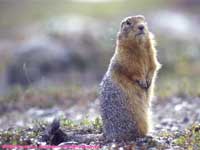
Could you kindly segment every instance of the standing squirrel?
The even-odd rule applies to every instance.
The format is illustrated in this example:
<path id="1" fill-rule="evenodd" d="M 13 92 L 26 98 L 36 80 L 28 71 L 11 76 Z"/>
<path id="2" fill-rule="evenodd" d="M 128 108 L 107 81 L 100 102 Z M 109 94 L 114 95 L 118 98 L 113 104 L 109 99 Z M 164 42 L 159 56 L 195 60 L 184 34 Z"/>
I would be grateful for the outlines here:
<path id="1" fill-rule="evenodd" d="M 139 137 L 142 137 L 146 135 L 150 129 L 150 108 L 153 92 L 155 80 L 158 71 L 161 65 L 158 63 L 157 57 L 153 35 L 148 29 L 147 24 L 144 17 L 140 15 L 125 18 L 121 23 L 121 26 L 119 31 L 117 37 L 116 47 L 114 55 L 111 59 L 108 69 L 100 85 L 100 110 L 103 123 L 103 132 L 107 140 L 111 141 L 115 139 L 116 141 L 125 140 L 133 140 Z"/>

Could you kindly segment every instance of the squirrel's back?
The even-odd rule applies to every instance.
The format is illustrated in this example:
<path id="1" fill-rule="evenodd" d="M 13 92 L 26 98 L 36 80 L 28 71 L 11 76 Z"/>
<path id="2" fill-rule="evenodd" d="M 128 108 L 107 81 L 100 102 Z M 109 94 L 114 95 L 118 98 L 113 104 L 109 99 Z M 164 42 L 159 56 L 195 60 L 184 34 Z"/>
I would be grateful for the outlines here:
<path id="1" fill-rule="evenodd" d="M 113 139 L 117 140 L 124 139 L 122 140 L 135 139 L 138 135 L 140 133 L 138 133 L 135 120 L 133 117 L 131 110 L 130 110 L 128 105 L 129 105 L 128 97 L 127 96 L 119 86 L 118 84 L 113 81 L 111 76 L 109 72 L 107 72 L 102 81 L 100 85 L 100 103 L 101 107 L 100 109 L 103 121 L 103 129 L 106 134 L 106 138 L 109 140 L 113 140 Z"/>

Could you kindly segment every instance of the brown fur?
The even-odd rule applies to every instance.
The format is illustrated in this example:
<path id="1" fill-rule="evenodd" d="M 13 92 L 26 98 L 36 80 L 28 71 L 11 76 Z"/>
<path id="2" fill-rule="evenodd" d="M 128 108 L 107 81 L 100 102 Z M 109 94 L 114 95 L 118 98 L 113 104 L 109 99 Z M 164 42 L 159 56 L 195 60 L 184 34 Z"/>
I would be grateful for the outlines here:
<path id="1" fill-rule="evenodd" d="M 121 27 L 118 36 L 116 48 L 115 53 L 111 60 L 110 67 L 112 79 L 119 85 L 128 96 L 130 110 L 131 110 L 137 123 L 137 127 L 140 134 L 142 136 L 146 135 L 150 128 L 150 122 L 149 120 L 150 114 L 149 110 L 150 106 L 151 98 L 153 94 L 154 83 L 157 72 L 161 65 L 158 63 L 154 41 L 152 34 L 148 30 L 145 20 L 143 16 L 134 16 L 126 18 L 121 24 Z M 137 26 L 144 25 L 144 34 L 137 36 L 139 31 Z M 144 88 L 139 82 L 148 83 L 149 87 Z"/>

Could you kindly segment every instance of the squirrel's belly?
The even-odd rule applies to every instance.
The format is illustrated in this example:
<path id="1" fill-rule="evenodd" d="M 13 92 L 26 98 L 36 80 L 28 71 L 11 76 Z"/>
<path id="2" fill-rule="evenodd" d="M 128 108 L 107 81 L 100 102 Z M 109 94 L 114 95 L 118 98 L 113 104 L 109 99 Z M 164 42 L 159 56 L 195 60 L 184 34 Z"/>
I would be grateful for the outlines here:
<path id="1" fill-rule="evenodd" d="M 129 105 L 130 105 L 127 95 L 120 88 L 120 87 L 113 82 L 110 76 L 106 75 L 102 81 L 100 87 L 100 109 L 103 122 L 103 131 L 105 135 L 108 140 L 114 140 L 112 139 L 119 140 L 132 140 L 140 136 L 138 130 L 136 119 L 134 118 L 134 114 Z"/>

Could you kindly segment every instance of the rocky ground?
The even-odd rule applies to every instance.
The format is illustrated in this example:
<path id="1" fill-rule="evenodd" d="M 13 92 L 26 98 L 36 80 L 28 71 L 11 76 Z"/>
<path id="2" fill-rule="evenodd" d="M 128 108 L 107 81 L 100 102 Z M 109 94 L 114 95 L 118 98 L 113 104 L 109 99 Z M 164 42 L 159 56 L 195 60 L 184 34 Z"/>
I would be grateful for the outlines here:
<path id="1" fill-rule="evenodd" d="M 56 145 L 60 146 L 69 145 L 87 145 L 100 146 L 99 149 L 147 149 L 154 150 L 158 149 L 161 150 L 168 149 L 183 150 L 187 149 L 196 150 L 200 149 L 200 112 L 199 108 L 200 104 L 200 97 L 181 96 L 183 97 L 172 96 L 174 97 L 162 98 L 156 98 L 152 106 L 154 125 L 154 129 L 147 137 L 138 139 L 135 141 L 118 143 L 113 141 L 112 143 L 105 140 L 102 135 L 102 124 L 100 119 L 98 116 L 98 100 L 89 104 L 88 103 L 79 107 L 74 106 L 68 109 L 51 108 L 47 109 L 32 109 L 22 112 L 15 111 L 4 114 L 1 118 L 1 124 L 6 128 L 6 124 L 12 123 L 16 127 L 12 127 L 0 131 L 0 144 L 41 145 Z M 58 122 L 50 124 L 46 122 L 60 116 L 60 126 Z M 16 119 L 12 119 L 12 115 L 20 116 Z M 10 120 L 6 119 L 9 113 Z M 86 116 L 82 114 L 89 114 Z M 34 122 L 33 120 L 39 120 Z"/>
<path id="2" fill-rule="evenodd" d="M 82 11 L 78 16 L 69 14 L 64 17 L 53 18 L 43 22 L 34 23 L 25 27 L 16 27 L 14 23 L 17 19 L 20 23 L 21 14 L 15 19 L 10 19 L 13 30 L 6 31 L 8 24 L 7 25 L 4 21 L 9 21 L 8 17 L 0 23 L 0 62 L 0 149 L 6 149 L 4 144 L 34 146 L 32 149 L 36 149 L 40 146 L 54 145 L 63 146 L 69 145 L 80 146 L 83 147 L 78 149 L 90 149 L 83 146 L 97 146 L 96 148 L 104 150 L 110 149 L 115 150 L 119 149 L 136 150 L 200 150 L 200 93 L 199 78 L 200 72 L 199 61 L 200 55 L 199 51 L 200 47 L 199 28 L 199 8 L 193 9 L 191 2 L 196 6 L 196 0 L 184 0 L 184 2 L 176 2 L 171 10 L 159 8 L 148 12 L 143 12 L 149 24 L 150 28 L 156 37 L 158 53 L 158 57 L 163 66 L 159 73 L 155 92 L 157 96 L 154 99 L 152 106 L 153 125 L 154 130 L 145 137 L 129 142 L 107 142 L 102 135 L 102 125 L 100 117 L 99 119 L 97 92 L 96 87 L 104 74 L 114 50 L 116 35 L 121 19 L 129 14 L 135 14 L 132 2 L 125 5 L 130 6 L 128 13 L 121 13 L 117 18 L 116 15 L 108 17 L 106 12 L 112 10 L 111 6 L 105 5 L 100 9 L 96 9 L 102 14 L 102 8 L 105 10 L 106 18 L 86 17 L 82 16 Z M 189 12 L 179 9 L 173 7 L 179 3 L 183 3 L 184 7 L 192 8 Z M 0 13 L 4 17 L 14 13 L 10 13 L 10 9 L 1 9 L 4 11 L 8 10 L 8 13 Z M 25 5 L 16 5 L 17 12 L 23 6 Z M 49 4 L 47 12 L 41 4 L 42 10 L 49 13 Z M 60 122 L 52 121 L 56 118 L 60 118 Z M 82 10 L 83 5 L 75 5 Z M 22 86 L 22 89 L 14 86 L 19 84 Z M 1 28 L 3 22 L 6 28 Z M 91 10 L 87 7 L 83 7 L 88 11 Z M 65 12 L 70 5 L 65 8 L 63 8 Z M 56 6 L 51 4 L 55 8 L 61 8 Z M 120 6 L 120 12 L 124 8 Z M 34 11 L 39 9 L 33 7 Z"/>

